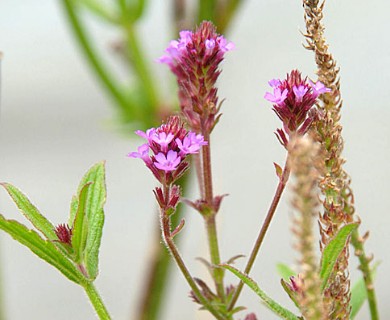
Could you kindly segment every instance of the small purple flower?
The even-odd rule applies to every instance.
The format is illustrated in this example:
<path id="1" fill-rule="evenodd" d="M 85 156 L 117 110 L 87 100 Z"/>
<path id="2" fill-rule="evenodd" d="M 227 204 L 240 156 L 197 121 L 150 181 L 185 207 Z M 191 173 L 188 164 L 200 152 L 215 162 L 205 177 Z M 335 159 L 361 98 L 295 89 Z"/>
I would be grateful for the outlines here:
<path id="1" fill-rule="evenodd" d="M 165 134 L 167 133 L 164 132 L 160 132 L 153 137 L 153 141 L 159 144 L 164 152 L 167 151 L 167 147 L 169 143 L 173 140 L 174 136 L 172 133 Z"/>
<path id="2" fill-rule="evenodd" d="M 210 54 L 213 50 L 215 46 L 215 40 L 213 39 L 208 39 L 205 41 L 206 53 L 206 54 Z"/>
<path id="3" fill-rule="evenodd" d="M 279 87 L 279 86 L 281 83 L 280 79 L 273 79 L 268 82 L 268 83 L 272 88 L 276 88 Z"/>
<path id="4" fill-rule="evenodd" d="M 331 89 L 326 87 L 325 86 L 322 82 L 318 81 L 314 84 L 310 79 L 309 81 L 309 83 L 312 88 L 313 92 L 313 94 L 317 97 L 321 94 L 328 92 L 331 92 Z"/>
<path id="5" fill-rule="evenodd" d="M 271 102 L 279 105 L 283 103 L 283 101 L 287 98 L 288 90 L 289 89 L 285 89 L 284 88 L 283 93 L 280 88 L 275 87 L 274 89 L 274 93 L 272 94 L 268 92 L 267 91 L 264 97 L 267 100 Z"/>
<path id="6" fill-rule="evenodd" d="M 293 86 L 293 91 L 295 95 L 296 100 L 299 104 L 301 102 L 304 96 L 308 90 L 309 88 L 307 86 L 303 85 L 298 85 L 300 86 Z"/>
<path id="7" fill-rule="evenodd" d="M 140 130 L 135 131 L 136 134 L 141 137 L 146 139 L 149 143 L 152 141 L 154 136 L 155 136 L 156 130 L 155 128 L 151 128 L 147 130 L 144 132 Z"/>
<path id="8" fill-rule="evenodd" d="M 128 154 L 128 156 L 134 158 L 138 158 L 142 159 L 146 164 L 151 163 L 151 161 L 149 155 L 149 145 L 147 144 L 143 144 L 137 148 L 138 152 L 132 152 Z"/>
<path id="9" fill-rule="evenodd" d="M 177 152 L 173 151 L 174 150 L 169 150 L 166 156 L 162 153 L 158 153 L 155 157 L 156 161 L 155 160 L 154 164 L 157 168 L 166 172 L 168 172 L 176 170 L 178 165 L 180 164 L 181 160 L 180 156 L 178 156 Z"/>
<path id="10" fill-rule="evenodd" d="M 217 44 L 219 45 L 219 49 L 224 53 L 233 50 L 235 47 L 234 43 L 229 41 L 229 42 L 222 36 L 218 36 L 217 39 Z"/>
<path id="11" fill-rule="evenodd" d="M 197 134 L 193 132 L 189 132 L 187 136 L 182 140 L 178 139 L 178 138 L 175 140 L 180 150 L 182 155 L 184 156 L 188 154 L 193 154 L 198 153 L 202 145 L 207 145 L 207 141 L 204 141 L 204 137 L 200 134 L 196 135 Z"/>

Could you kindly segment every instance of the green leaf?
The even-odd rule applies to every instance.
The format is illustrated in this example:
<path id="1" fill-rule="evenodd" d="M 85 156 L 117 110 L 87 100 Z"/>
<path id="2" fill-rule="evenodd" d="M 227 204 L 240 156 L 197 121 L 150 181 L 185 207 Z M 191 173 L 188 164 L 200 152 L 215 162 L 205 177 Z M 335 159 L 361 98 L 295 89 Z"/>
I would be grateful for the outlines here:
<path id="1" fill-rule="evenodd" d="M 103 1 L 91 0 L 74 0 L 75 5 L 78 2 L 83 5 L 92 13 L 106 22 L 114 24 L 118 24 L 119 22 L 118 16 L 116 12 L 115 12 L 110 8 L 106 5 L 103 4 Z"/>
<path id="2" fill-rule="evenodd" d="M 350 319 L 354 319 L 356 315 L 357 315 L 364 303 L 367 298 L 367 293 L 365 285 L 364 278 L 362 277 L 354 284 L 351 290 L 351 299 L 350 304 L 352 309 Z M 371 270 L 373 278 L 375 277 L 378 264 L 376 264 Z"/>
<path id="3" fill-rule="evenodd" d="M 321 261 L 320 273 L 320 277 L 322 281 L 321 289 L 324 290 L 327 286 L 329 278 L 333 271 L 336 262 L 340 254 L 346 245 L 348 239 L 353 230 L 357 229 L 358 223 L 352 223 L 348 224 L 341 228 L 331 241 L 327 244 L 323 251 Z"/>
<path id="4" fill-rule="evenodd" d="M 72 229 L 72 246 L 74 250 L 75 254 L 74 259 L 76 263 L 81 263 L 84 259 L 84 253 L 87 241 L 88 231 L 88 219 L 86 215 L 87 195 L 88 188 L 90 187 L 91 183 L 84 185 L 79 194 L 77 211 L 76 215 Z"/>
<path id="5" fill-rule="evenodd" d="M 63 255 L 50 240 L 43 240 L 34 230 L 30 230 L 25 226 L 14 220 L 7 220 L 0 214 L 0 228 L 9 234 L 18 242 L 27 247 L 39 257 L 47 262 L 56 268 L 70 280 L 79 284 L 85 283 L 85 278 L 72 262 Z"/>
<path id="6" fill-rule="evenodd" d="M 84 253 L 84 263 L 89 277 L 93 280 L 97 277 L 98 271 L 98 256 L 101 240 L 104 221 L 104 214 L 103 207 L 106 199 L 105 176 L 105 162 L 100 162 L 92 167 L 84 176 L 81 181 L 77 193 L 80 194 L 85 185 L 92 183 L 86 193 L 85 215 L 88 222 L 88 233 Z M 80 200 L 78 199 L 72 201 L 71 208 L 70 219 L 69 222 L 73 227 L 75 223 L 76 212 L 80 206 Z"/>
<path id="7" fill-rule="evenodd" d="M 58 239 L 55 233 L 55 227 L 51 223 L 51 222 L 44 217 L 22 192 L 12 185 L 7 183 L 0 183 L 6 190 L 9 194 L 17 206 L 20 212 L 49 240 L 56 240 Z"/>
<path id="8" fill-rule="evenodd" d="M 278 263 L 276 267 L 277 267 L 277 271 L 278 273 L 284 280 L 289 281 L 289 278 L 296 275 L 296 273 L 291 267 L 286 264 L 282 263 Z"/>
<path id="9" fill-rule="evenodd" d="M 237 269 L 231 266 L 226 264 L 222 264 L 221 267 L 226 269 L 230 271 L 238 277 L 242 281 L 247 285 L 260 297 L 267 307 L 282 318 L 289 320 L 299 320 L 299 317 L 295 315 L 290 311 L 280 305 L 266 294 L 265 292 L 261 290 L 257 283 L 246 275 Z"/>

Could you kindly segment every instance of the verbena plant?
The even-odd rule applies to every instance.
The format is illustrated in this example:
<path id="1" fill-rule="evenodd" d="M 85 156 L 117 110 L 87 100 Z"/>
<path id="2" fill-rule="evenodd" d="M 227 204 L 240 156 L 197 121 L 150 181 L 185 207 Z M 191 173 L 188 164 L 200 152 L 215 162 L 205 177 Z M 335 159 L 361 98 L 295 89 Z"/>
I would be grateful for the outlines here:
<path id="1" fill-rule="evenodd" d="M 261 302 L 282 319 L 353 319 L 367 298 L 372 319 L 379 319 L 373 281 L 373 269 L 364 250 L 365 237 L 359 234 L 360 219 L 356 216 L 349 176 L 343 168 L 344 160 L 341 155 L 343 147 L 340 119 L 341 100 L 338 68 L 325 41 L 322 20 L 324 2 L 304 0 L 306 48 L 314 52 L 318 79 L 311 80 L 296 70 L 288 72 L 285 79 L 273 79 L 269 81 L 270 89 L 264 96 L 282 123 L 275 133 L 277 139 L 286 152 L 286 161 L 282 166 L 274 163 L 278 185 L 265 218 L 243 270 L 233 267 L 234 260 L 243 256 L 233 257 L 227 261 L 222 260 L 217 231 L 217 218 L 224 195 L 214 195 L 211 154 L 211 135 L 221 116 L 222 100 L 218 97 L 217 81 L 221 71 L 220 64 L 235 45 L 219 34 L 212 22 L 202 21 L 194 31 L 182 30 L 179 39 L 172 41 L 159 61 L 168 66 L 177 79 L 180 110 L 166 117 L 161 125 L 135 131 L 146 142 L 128 156 L 141 159 L 156 179 L 157 187 L 153 190 L 159 210 L 159 221 L 162 240 L 189 287 L 192 300 L 216 319 L 236 319 L 255 320 L 258 316 L 245 310 L 245 302 L 237 303 L 244 285 L 248 286 L 259 297 Z M 11 197 L 22 214 L 31 222 L 35 230 L 0 215 L 0 228 L 84 289 L 100 319 L 111 319 L 109 313 L 94 285 L 98 272 L 98 257 L 104 222 L 104 205 L 106 197 L 104 161 L 95 165 L 85 174 L 72 200 L 68 221 L 56 226 L 52 225 L 19 189 L 8 183 L 1 184 Z M 287 309 L 265 293 L 250 274 L 285 188 L 290 181 L 293 194 L 291 202 L 295 212 L 292 218 L 292 231 L 299 269 L 294 271 L 286 265 L 280 265 L 281 285 L 296 307 L 293 311 Z M 179 201 L 197 210 L 204 221 L 210 256 L 201 260 L 210 272 L 212 283 L 193 276 L 182 257 L 175 241 L 175 235 L 186 232 L 185 219 L 175 219 Z M 141 77 L 145 97 L 142 101 L 148 106 L 142 113 L 130 113 L 130 117 L 137 115 L 145 127 L 156 121 L 154 89 L 145 77 Z M 178 182 L 191 165 L 197 173 L 200 198 L 193 200 L 181 198 L 182 188 Z M 348 268 L 350 243 L 359 259 L 362 278 L 351 287 Z M 142 55 L 134 54 L 134 47 L 129 47 L 141 76 L 146 71 Z M 108 91 L 125 107 L 129 102 L 112 86 Z M 116 18 L 87 0 L 88 5 L 105 18 Z M 77 26 L 77 18 L 70 1 L 64 1 L 73 23 Z M 159 319 L 156 307 L 153 313 L 144 312 L 139 315 L 140 319 Z M 219 3 L 201 1 L 200 9 L 204 15 L 214 8 L 207 5 Z M 237 275 L 237 283 L 227 284 L 225 280 L 226 271 Z M 131 24 L 119 19 L 128 29 L 129 45 L 133 44 Z M 110 83 L 103 70 L 95 63 L 105 84 Z M 137 9 L 141 15 L 144 1 L 139 1 Z M 219 23 L 225 28 L 227 22 L 220 17 Z M 225 12 L 226 17 L 232 14 L 234 10 Z M 315 240 L 319 231 L 319 245 Z"/>

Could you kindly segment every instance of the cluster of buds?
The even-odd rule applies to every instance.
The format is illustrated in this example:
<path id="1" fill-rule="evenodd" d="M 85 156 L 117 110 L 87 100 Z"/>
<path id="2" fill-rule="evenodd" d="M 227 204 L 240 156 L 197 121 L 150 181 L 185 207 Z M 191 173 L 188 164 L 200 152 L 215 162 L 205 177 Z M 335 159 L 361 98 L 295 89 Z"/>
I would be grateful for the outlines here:
<path id="1" fill-rule="evenodd" d="M 211 131 L 218 119 L 218 114 L 219 110 L 217 93 L 216 82 L 220 74 L 219 65 L 224 58 L 224 54 L 234 48 L 233 43 L 227 41 L 223 36 L 216 33 L 216 29 L 211 22 L 202 22 L 195 32 L 189 31 L 181 31 L 179 40 L 171 41 L 169 47 L 165 50 L 166 54 L 159 59 L 159 62 L 167 64 L 173 73 L 176 75 L 179 88 L 179 102 L 183 113 L 192 129 L 197 132 Z"/>
<path id="2" fill-rule="evenodd" d="M 273 88 L 273 93 L 267 92 L 263 98 L 273 103 L 273 109 L 283 123 L 283 128 L 276 131 L 276 135 L 283 146 L 287 147 L 289 139 L 287 138 L 295 134 L 304 135 L 318 115 L 318 111 L 312 107 L 316 104 L 319 95 L 331 91 L 330 89 L 325 87 L 320 81 L 314 83 L 306 78 L 302 79 L 301 73 L 294 69 L 285 80 L 275 79 L 269 81 L 269 85 Z"/>
<path id="3" fill-rule="evenodd" d="M 68 246 L 72 246 L 72 229 L 66 224 L 59 224 L 54 230 L 54 231 L 58 238 L 58 240 L 60 243 L 68 245 Z"/>
<path id="4" fill-rule="evenodd" d="M 163 185 L 170 185 L 175 181 L 181 177 L 188 167 L 188 163 L 185 158 L 190 154 L 195 154 L 199 152 L 202 146 L 207 144 L 202 135 L 186 130 L 177 115 L 169 118 L 167 122 L 159 127 L 149 129 L 145 132 L 139 130 L 135 133 L 148 141 L 139 147 L 137 152 L 132 152 L 128 154 L 129 157 L 142 159 L 146 165 L 151 171 L 158 181 Z"/>

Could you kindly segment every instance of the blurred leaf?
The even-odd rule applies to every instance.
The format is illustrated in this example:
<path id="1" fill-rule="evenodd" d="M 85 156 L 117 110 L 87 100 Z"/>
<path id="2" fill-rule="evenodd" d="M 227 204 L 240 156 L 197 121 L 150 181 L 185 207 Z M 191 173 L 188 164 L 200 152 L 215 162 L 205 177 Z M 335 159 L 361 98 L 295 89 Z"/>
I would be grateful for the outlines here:
<path id="1" fill-rule="evenodd" d="M 333 271 L 336 262 L 340 254 L 346 245 L 346 243 L 352 231 L 356 229 L 358 225 L 357 223 L 348 224 L 341 228 L 331 241 L 327 244 L 323 251 L 321 261 L 320 273 L 320 277 L 322 281 L 321 289 L 324 290 L 327 286 L 329 278 Z"/>
<path id="2" fill-rule="evenodd" d="M 274 163 L 275 170 L 277 175 L 279 179 L 281 179 L 283 171 L 283 169 L 278 164 L 274 162 L 273 165 Z"/>
<path id="3" fill-rule="evenodd" d="M 280 276 L 285 280 L 288 281 L 291 276 L 295 276 L 296 274 L 292 268 L 286 264 L 282 263 L 278 263 L 276 267 L 277 267 L 277 271 Z"/>
<path id="4" fill-rule="evenodd" d="M 75 254 L 75 258 L 74 259 L 76 263 L 81 263 L 84 259 L 84 253 L 86 246 L 89 228 L 88 227 L 88 219 L 86 215 L 87 195 L 88 188 L 90 187 L 91 183 L 84 185 L 80 192 L 78 199 L 78 203 L 77 212 L 74 220 L 74 224 L 72 227 L 72 246 L 74 250 Z"/>
<path id="5" fill-rule="evenodd" d="M 280 305 L 266 294 L 265 292 L 260 289 L 256 282 L 243 273 L 237 269 L 231 266 L 226 264 L 222 264 L 221 267 L 226 269 L 230 271 L 234 274 L 250 288 L 260 297 L 267 307 L 282 318 L 289 320 L 299 320 L 299 317 Z"/>
<path id="6" fill-rule="evenodd" d="M 356 315 L 357 315 L 364 303 L 367 298 L 367 293 L 365 285 L 364 278 L 360 278 L 353 286 L 351 290 L 351 299 L 350 304 L 352 309 L 351 312 L 350 319 L 354 319 Z M 378 264 L 376 264 L 372 269 L 372 276 L 375 277 Z"/>
<path id="7" fill-rule="evenodd" d="M 85 199 L 86 203 L 84 208 L 85 212 L 85 216 L 88 222 L 88 233 L 85 246 L 84 257 L 84 261 L 87 272 L 90 278 L 93 280 L 97 277 L 98 271 L 98 257 L 101 240 L 104 221 L 104 214 L 103 207 L 106 199 L 105 176 L 105 171 L 104 162 L 100 162 L 92 167 L 84 176 L 81 180 L 77 192 L 80 196 L 80 199 L 73 198 L 71 206 L 69 225 L 74 225 L 77 216 L 75 208 L 77 207 L 77 213 L 79 212 L 79 208 L 83 206 L 81 192 L 86 185 L 90 184 L 86 191 Z"/>
<path id="8" fill-rule="evenodd" d="M 51 223 L 51 222 L 44 217 L 22 192 L 12 185 L 8 183 L 2 183 L 1 185 L 5 188 L 17 206 L 20 212 L 49 240 L 56 240 L 58 239 L 55 232 L 55 227 Z"/>
<path id="9" fill-rule="evenodd" d="M 28 248 L 38 256 L 56 268 L 70 280 L 79 284 L 82 284 L 85 280 L 84 276 L 77 269 L 72 262 L 65 257 L 56 247 L 51 241 L 42 239 L 35 231 L 29 229 L 25 226 L 14 220 L 7 220 L 0 214 L 0 228 L 9 234 L 17 241 Z"/>

